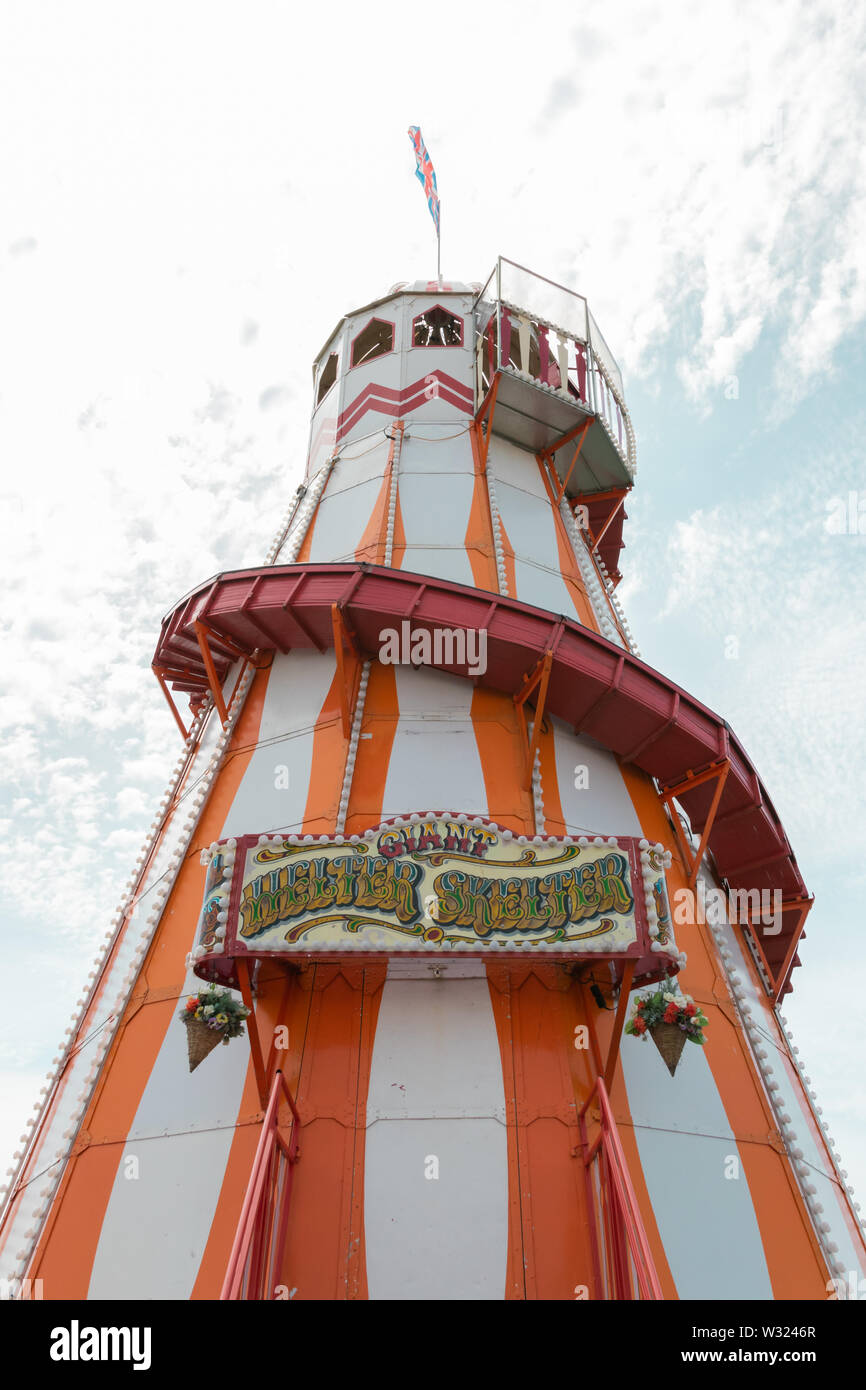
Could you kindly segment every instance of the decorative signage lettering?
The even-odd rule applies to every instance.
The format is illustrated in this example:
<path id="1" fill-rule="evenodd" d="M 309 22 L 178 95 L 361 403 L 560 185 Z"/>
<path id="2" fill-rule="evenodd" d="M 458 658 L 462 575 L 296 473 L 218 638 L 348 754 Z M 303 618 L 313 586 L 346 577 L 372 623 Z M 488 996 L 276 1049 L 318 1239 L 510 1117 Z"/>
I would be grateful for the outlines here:
<path id="1" fill-rule="evenodd" d="M 639 956 L 648 951 L 646 871 L 638 841 L 629 837 L 584 839 L 517 836 L 475 816 L 407 817 L 352 837 L 246 837 L 212 847 L 196 955 L 260 956 L 357 950 L 380 951 L 499 948 L 610 957 Z"/>

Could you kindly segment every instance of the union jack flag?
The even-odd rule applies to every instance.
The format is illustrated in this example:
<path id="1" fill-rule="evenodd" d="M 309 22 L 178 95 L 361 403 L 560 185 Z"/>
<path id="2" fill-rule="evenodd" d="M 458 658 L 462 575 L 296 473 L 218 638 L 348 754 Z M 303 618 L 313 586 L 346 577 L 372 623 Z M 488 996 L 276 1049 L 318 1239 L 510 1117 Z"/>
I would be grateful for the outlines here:
<path id="1" fill-rule="evenodd" d="M 422 184 L 428 204 L 438 235 L 440 230 L 440 205 L 437 190 L 436 177 L 429 154 L 423 141 L 420 128 L 416 126 L 411 126 L 408 132 L 413 142 L 417 163 L 416 176 Z"/>

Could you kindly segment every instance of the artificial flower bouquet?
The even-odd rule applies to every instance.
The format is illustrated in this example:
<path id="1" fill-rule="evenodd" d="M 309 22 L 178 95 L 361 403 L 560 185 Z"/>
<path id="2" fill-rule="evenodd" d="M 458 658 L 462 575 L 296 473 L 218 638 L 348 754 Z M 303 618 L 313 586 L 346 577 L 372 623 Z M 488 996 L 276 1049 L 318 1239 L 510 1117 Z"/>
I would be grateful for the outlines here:
<path id="1" fill-rule="evenodd" d="M 251 1011 L 236 999 L 228 989 L 217 989 L 214 985 L 210 987 L 189 998 L 179 1016 L 187 1028 L 189 1065 L 191 1073 L 220 1042 L 228 1044 L 229 1039 L 243 1035 L 243 1021 Z"/>
<path id="2" fill-rule="evenodd" d="M 652 1037 L 673 1076 L 686 1040 L 702 1045 L 706 1042 L 703 1030 L 709 1020 L 690 996 L 668 988 L 663 983 L 654 993 L 641 996 L 636 1000 L 633 1013 L 624 1030 L 629 1034 L 641 1038 Z"/>

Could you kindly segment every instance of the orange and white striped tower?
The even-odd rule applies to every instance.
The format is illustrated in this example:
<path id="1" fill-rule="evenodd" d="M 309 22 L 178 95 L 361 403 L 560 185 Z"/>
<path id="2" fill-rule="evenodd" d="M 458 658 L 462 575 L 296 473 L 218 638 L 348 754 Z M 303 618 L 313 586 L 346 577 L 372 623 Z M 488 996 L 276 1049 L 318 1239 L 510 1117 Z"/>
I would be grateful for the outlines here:
<path id="1" fill-rule="evenodd" d="M 68 1030 L 11 1177 L 0 1232 L 0 1274 L 13 1281 L 41 1280 L 44 1298 L 547 1299 L 820 1299 L 866 1274 L 863 1233 L 834 1150 L 780 1014 L 810 899 L 778 817 L 749 756 L 725 722 L 639 658 L 616 597 L 625 500 L 635 477 L 635 445 L 618 368 L 583 298 L 501 259 L 487 284 L 406 283 L 343 318 L 318 355 L 307 475 L 262 567 L 211 577 L 174 606 L 160 633 L 154 662 L 185 743 L 143 856 Z M 664 984 L 672 996 L 685 989 L 708 1019 L 705 1046 L 686 1046 L 672 1075 L 655 1045 L 623 1031 L 632 1003 Z M 246 1031 L 189 1071 L 181 1010 L 210 978 L 252 1007 Z M 176 696 L 190 695 L 189 728 Z"/>

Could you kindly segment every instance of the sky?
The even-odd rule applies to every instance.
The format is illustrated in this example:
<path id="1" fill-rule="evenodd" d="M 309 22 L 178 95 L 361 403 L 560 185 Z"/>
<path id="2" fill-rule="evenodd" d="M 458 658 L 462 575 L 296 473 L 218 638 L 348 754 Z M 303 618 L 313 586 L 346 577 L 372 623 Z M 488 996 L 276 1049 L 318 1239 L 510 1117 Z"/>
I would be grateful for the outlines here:
<path id="1" fill-rule="evenodd" d="M 0 835 L 0 936 L 5 1000 L 0 1015 L 0 1161 L 14 1149 L 180 752 L 177 730 L 149 667 L 163 614 L 197 582 L 220 570 L 260 564 L 303 471 L 311 404 L 311 362 L 341 316 L 395 284 L 435 275 L 435 241 L 406 129 L 419 123 L 436 167 L 442 207 L 442 273 L 463 281 L 485 281 L 499 252 L 584 294 L 622 368 L 639 453 L 618 590 L 643 657 L 728 720 L 761 772 L 816 901 L 784 1011 L 858 1195 L 866 1193 L 864 866 L 866 811 L 866 427 L 862 384 L 866 370 L 866 10 L 854 3 L 647 3 L 613 0 L 592 10 L 569 3 L 430 6 L 268 3 L 5 0 L 0 17 Z"/>

